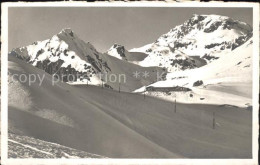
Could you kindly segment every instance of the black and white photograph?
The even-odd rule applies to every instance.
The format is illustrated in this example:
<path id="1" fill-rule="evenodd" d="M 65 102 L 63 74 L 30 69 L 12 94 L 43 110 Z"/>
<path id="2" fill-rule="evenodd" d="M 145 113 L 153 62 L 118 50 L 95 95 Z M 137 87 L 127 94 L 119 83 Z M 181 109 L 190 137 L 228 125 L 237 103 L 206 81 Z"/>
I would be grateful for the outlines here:
<path id="1" fill-rule="evenodd" d="M 1 85 L 1 160 L 9 164 L 26 161 L 42 163 L 59 160 L 70 163 L 77 160 L 81 163 L 129 160 L 153 162 L 172 164 L 179 163 L 185 164 L 185 160 L 196 163 L 196 160 L 222 161 L 240 160 L 234 163 L 257 164 L 258 144 L 259 45 L 259 4 L 247 3 L 226 5 L 222 3 L 197 5 L 156 3 L 152 5 L 145 3 L 134 5 L 130 3 L 115 3 L 109 6 L 83 3 L 57 3 L 53 6 L 42 3 L 6 3 L 2 8 L 3 14 L 2 18 Z"/>

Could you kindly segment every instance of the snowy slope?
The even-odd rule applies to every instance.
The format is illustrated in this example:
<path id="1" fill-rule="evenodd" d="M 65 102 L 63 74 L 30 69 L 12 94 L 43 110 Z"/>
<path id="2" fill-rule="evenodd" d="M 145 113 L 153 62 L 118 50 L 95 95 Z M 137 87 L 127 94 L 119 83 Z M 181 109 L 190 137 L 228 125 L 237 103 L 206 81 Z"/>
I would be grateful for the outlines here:
<path id="1" fill-rule="evenodd" d="M 130 52 L 141 52 L 145 53 L 149 48 L 152 48 L 150 47 L 154 44 L 152 43 L 150 44 L 148 44 L 142 47 L 138 48 L 133 48 L 128 51 Z"/>
<path id="2" fill-rule="evenodd" d="M 9 79 L 8 94 L 8 101 L 9 132 L 31 137 L 49 142 L 56 143 L 71 148 L 112 158 L 181 158 L 185 157 L 194 158 L 250 158 L 252 149 L 251 140 L 251 124 L 252 112 L 244 109 L 231 107 L 224 107 L 213 105 L 200 105 L 196 104 L 190 105 L 181 104 L 177 103 L 177 114 L 173 110 L 173 103 L 147 96 L 145 98 L 141 95 L 137 94 L 122 92 L 121 93 L 111 90 L 94 86 L 71 86 L 66 83 L 61 82 L 52 87 L 51 82 L 51 76 L 47 74 L 43 71 L 28 64 L 23 61 L 13 57 L 9 57 L 8 68 L 9 66 L 9 77 L 13 74 L 37 74 L 46 76 L 40 88 L 39 87 L 39 81 L 29 85 L 28 81 L 23 83 Z M 216 111 L 216 129 L 212 129 L 212 113 Z M 13 143 L 8 143 L 14 146 L 20 147 Z M 46 149 L 50 148 L 46 145 Z"/>
<path id="3" fill-rule="evenodd" d="M 8 157 L 11 158 L 63 158 L 72 158 L 76 159 L 83 158 L 106 158 L 103 156 L 98 155 L 90 153 L 89 153 L 71 148 L 57 144 L 58 143 L 52 143 L 45 141 L 26 136 L 23 136 L 15 134 L 9 133 L 8 137 Z"/>
<path id="4" fill-rule="evenodd" d="M 252 35 L 252 28 L 247 24 L 242 22 L 225 16 L 213 15 L 194 15 L 194 16 L 182 24 L 172 29 L 167 33 L 158 38 L 154 43 L 146 45 L 144 47 L 132 49 L 131 51 L 148 53 L 149 55 L 146 59 L 141 62 L 140 65 L 145 66 L 163 66 L 167 67 L 170 72 L 180 70 L 191 69 L 196 67 L 196 60 L 191 57 L 194 56 L 199 56 L 209 62 L 223 56 L 238 47 L 249 39 Z"/>
<path id="5" fill-rule="evenodd" d="M 241 46 L 235 50 L 216 60 L 211 63 L 200 68 L 197 68 L 189 71 L 172 73 L 168 74 L 167 79 L 173 79 L 174 77 L 181 76 L 188 77 L 191 82 L 192 83 L 199 79 L 210 82 L 223 82 L 223 81 L 228 82 L 252 82 L 252 67 L 253 43 L 252 38 L 245 43 Z"/>
<path id="6" fill-rule="evenodd" d="M 9 72 L 8 97 L 9 123 L 8 127 L 9 131 L 16 134 L 20 134 L 49 142 L 54 142 L 72 148 L 109 157 L 163 157 L 180 157 L 180 156 L 170 152 L 147 139 L 108 114 L 103 111 L 107 109 L 114 109 L 113 105 L 121 108 L 121 106 L 112 103 L 116 95 L 120 96 L 119 92 L 97 87 L 101 90 L 91 91 L 87 90 L 94 87 L 90 86 L 80 89 L 63 82 L 60 82 L 53 86 L 51 81 L 52 77 L 43 71 L 28 64 L 21 60 L 14 57 L 9 57 L 9 62 L 8 66 Z M 30 85 L 28 81 L 21 83 L 11 78 L 12 74 L 27 74 L 36 74 L 41 76 L 46 75 L 42 84 L 39 88 L 39 80 Z M 118 143 L 123 144 L 125 145 L 118 145 Z M 111 107 L 111 102 L 113 106 Z"/>
<path id="7" fill-rule="evenodd" d="M 109 55 L 104 55 L 102 60 L 107 61 L 107 64 L 111 70 L 111 71 L 107 72 L 106 79 L 107 84 L 111 86 L 114 90 L 118 90 L 119 88 L 119 83 L 121 91 L 130 92 L 145 85 L 148 85 L 152 83 L 157 81 L 157 74 L 161 74 L 165 71 L 161 68 L 157 67 L 142 67 L 138 65 L 134 64 L 130 61 L 125 61 Z M 117 78 L 115 83 L 113 78 L 109 78 L 110 76 L 114 77 L 116 75 Z M 144 75 L 142 74 L 146 72 L 150 74 L 146 77 L 142 76 Z M 136 72 L 140 73 L 139 76 L 134 76 L 134 72 L 135 74 Z M 131 53 L 131 58 L 133 57 Z M 140 55 L 135 55 L 138 56 Z M 137 59 L 139 58 L 134 58 Z"/>
<path id="8" fill-rule="evenodd" d="M 230 104 L 238 106 L 246 107 L 252 105 L 252 57 L 253 43 L 252 38 L 245 43 L 233 51 L 228 53 L 216 60 L 205 66 L 198 68 L 184 71 L 180 71 L 168 74 L 165 81 L 159 81 L 153 84 L 148 85 L 154 87 L 168 87 L 181 86 L 186 87 L 193 90 L 184 94 L 179 94 L 178 99 L 180 102 L 199 103 L 222 104 Z M 193 84 L 198 81 L 203 81 L 203 84 L 196 86 Z M 136 92 L 142 92 L 146 88 L 142 87 L 144 88 L 137 89 Z M 169 96 L 169 100 L 173 100 L 175 98 L 173 96 Z M 157 92 L 156 96 L 163 96 Z M 235 95 L 231 88 L 235 89 Z M 190 98 L 190 94 L 192 94 L 193 98 Z M 201 101 L 200 98 L 205 98 Z"/>

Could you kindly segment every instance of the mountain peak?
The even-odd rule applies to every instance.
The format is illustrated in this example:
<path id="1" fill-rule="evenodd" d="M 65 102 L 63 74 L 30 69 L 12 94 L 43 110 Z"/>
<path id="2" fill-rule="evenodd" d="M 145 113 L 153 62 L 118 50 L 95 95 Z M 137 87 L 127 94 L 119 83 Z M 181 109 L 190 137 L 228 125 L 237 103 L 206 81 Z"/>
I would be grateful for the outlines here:
<path id="1" fill-rule="evenodd" d="M 64 28 L 60 31 L 59 35 L 61 33 L 71 33 L 72 32 L 73 34 L 73 30 L 70 28 Z"/>
<path id="2" fill-rule="evenodd" d="M 127 60 L 127 59 L 130 55 L 128 51 L 126 50 L 124 46 L 116 43 L 114 44 L 113 44 L 107 52 L 108 55 L 113 56 L 117 58 Z"/>
<path id="3" fill-rule="evenodd" d="M 210 18 L 214 19 L 213 18 L 217 19 L 222 18 L 223 19 L 227 19 L 230 17 L 220 15 L 212 14 L 193 14 L 192 18 L 196 18 L 201 17 L 208 18 L 206 17 Z"/>
<path id="4" fill-rule="evenodd" d="M 101 81 L 96 73 L 100 72 L 104 70 L 109 70 L 107 66 L 103 64 L 101 57 L 100 59 L 101 54 L 90 43 L 86 43 L 82 40 L 69 28 L 66 28 L 61 30 L 58 34 L 54 35 L 49 39 L 42 41 L 35 42 L 31 45 L 22 48 L 18 48 L 13 50 L 9 54 L 24 60 L 29 63 L 36 67 L 44 70 L 51 75 L 55 74 L 60 75 L 65 75 L 64 80 L 65 82 L 69 81 L 68 75 L 73 75 L 78 74 L 75 77 L 74 75 L 75 81 L 82 83 L 88 82 L 90 84 L 100 84 Z"/>
<path id="5" fill-rule="evenodd" d="M 66 28 L 62 29 L 57 35 L 59 38 L 62 38 L 66 36 L 67 37 L 71 38 L 75 38 L 76 36 L 76 35 L 72 29 L 70 28 Z"/>
<path id="6" fill-rule="evenodd" d="M 115 43 L 116 44 L 113 44 L 111 48 L 120 49 L 125 49 L 123 45 Z"/>
<path id="7" fill-rule="evenodd" d="M 215 32 L 217 30 L 226 30 L 224 29 L 230 30 L 235 29 L 233 30 L 238 30 L 244 33 L 248 33 L 252 31 L 252 27 L 249 25 L 241 21 L 232 19 L 232 18 L 225 16 L 212 14 L 210 15 L 203 15 L 193 14 L 193 16 L 182 24 L 170 30 L 172 31 L 169 32 L 175 32 L 178 38 L 181 37 L 182 37 L 191 31 L 195 29 L 200 30 L 202 30 L 207 33 Z"/>
<path id="8" fill-rule="evenodd" d="M 167 62 L 171 63 L 170 60 L 175 60 L 176 55 L 179 55 L 183 58 L 189 59 L 189 56 L 199 56 L 208 62 L 217 59 L 226 54 L 232 51 L 244 43 L 252 37 L 252 27 L 246 23 L 241 21 L 230 18 L 226 16 L 216 15 L 202 15 L 194 14 L 193 16 L 182 24 L 172 28 L 169 32 L 162 35 L 153 43 L 147 46 L 142 47 L 138 49 L 148 54 L 148 57 L 141 62 L 140 65 L 147 66 L 159 66 Z M 171 70 L 172 66 L 170 65 L 168 69 Z M 193 61 L 191 58 L 188 62 Z"/>

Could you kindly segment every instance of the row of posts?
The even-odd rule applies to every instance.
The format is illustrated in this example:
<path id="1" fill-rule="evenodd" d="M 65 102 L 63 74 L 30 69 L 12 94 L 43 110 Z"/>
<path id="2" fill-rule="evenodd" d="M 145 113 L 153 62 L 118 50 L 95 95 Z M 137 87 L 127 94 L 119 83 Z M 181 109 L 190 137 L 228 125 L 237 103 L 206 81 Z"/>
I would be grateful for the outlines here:
<path id="1" fill-rule="evenodd" d="M 212 123 L 212 127 L 214 130 L 216 126 L 215 117 L 215 112 L 213 112 L 213 119 Z M 176 114 L 177 110 L 176 103 L 176 98 L 175 96 L 174 107 L 174 111 Z M 143 96 L 145 100 L 146 94 L 146 87 L 143 93 Z M 118 92 L 120 93 L 121 92 L 120 85 L 122 84 L 119 83 Z M 102 86 L 101 84 L 102 88 L 104 88 L 104 84 L 102 80 Z M 88 85 L 88 80 L 87 82 L 87 87 Z"/>

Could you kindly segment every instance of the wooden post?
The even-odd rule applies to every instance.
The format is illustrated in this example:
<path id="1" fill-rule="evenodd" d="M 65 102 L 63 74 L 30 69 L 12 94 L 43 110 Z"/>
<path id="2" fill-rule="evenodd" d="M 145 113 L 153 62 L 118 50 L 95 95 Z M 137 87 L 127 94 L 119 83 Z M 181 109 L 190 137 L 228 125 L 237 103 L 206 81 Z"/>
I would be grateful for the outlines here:
<path id="1" fill-rule="evenodd" d="M 215 129 L 215 112 L 213 112 L 213 129 Z"/>
<path id="2" fill-rule="evenodd" d="M 119 84 L 119 94 L 120 92 L 120 82 Z"/>
<path id="3" fill-rule="evenodd" d="M 174 108 L 175 112 L 175 114 L 177 110 L 176 107 L 176 97 L 175 100 L 175 110 Z"/>
<path id="4" fill-rule="evenodd" d="M 87 87 L 88 85 L 88 80 L 87 82 Z"/>
<path id="5" fill-rule="evenodd" d="M 144 98 L 145 100 L 145 95 L 146 89 L 145 87 L 144 94 Z"/>
<path id="6" fill-rule="evenodd" d="M 103 87 L 103 80 L 102 82 L 102 89 Z"/>

